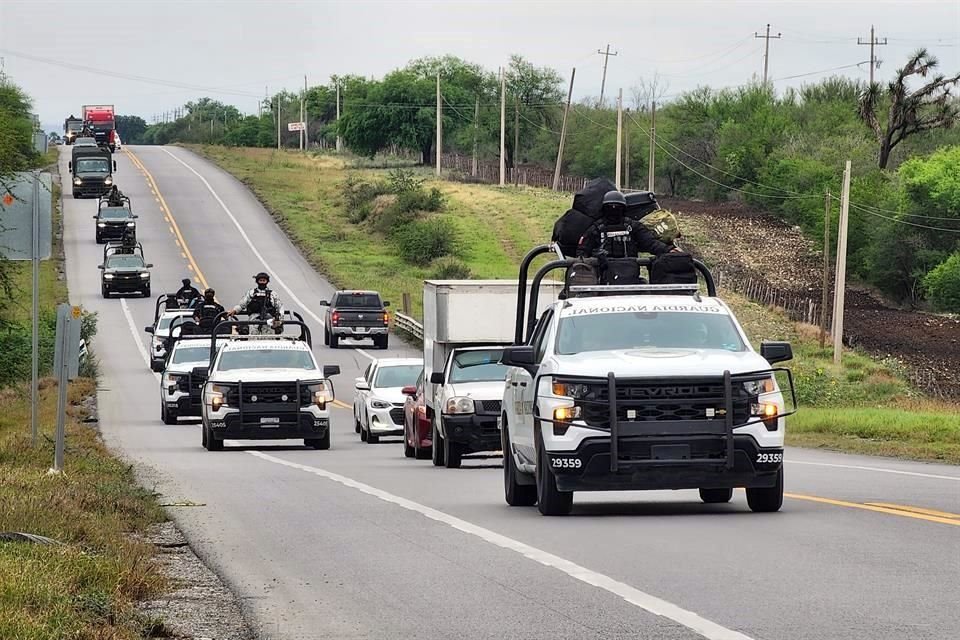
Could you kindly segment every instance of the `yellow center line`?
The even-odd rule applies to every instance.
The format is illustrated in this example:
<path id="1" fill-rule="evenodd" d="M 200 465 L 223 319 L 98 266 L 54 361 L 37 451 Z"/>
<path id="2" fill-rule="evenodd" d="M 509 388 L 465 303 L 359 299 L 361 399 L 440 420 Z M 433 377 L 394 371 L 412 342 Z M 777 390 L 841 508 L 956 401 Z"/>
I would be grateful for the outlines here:
<path id="1" fill-rule="evenodd" d="M 925 510 L 915 507 L 898 506 L 894 508 L 883 503 L 858 503 L 802 494 L 785 493 L 784 497 L 818 503 L 870 511 L 903 517 L 910 518 L 951 525 L 960 526 L 960 517 L 953 514 L 947 517 L 924 512 L 930 510 Z"/>
<path id="2" fill-rule="evenodd" d="M 123 152 L 128 155 L 133 163 L 144 173 L 151 188 L 157 199 L 164 214 L 169 220 L 171 226 L 171 230 L 176 237 L 180 247 L 182 248 L 188 262 L 196 276 L 204 288 L 210 288 L 203 274 L 192 255 L 189 248 L 184 239 L 177 224 L 176 220 L 161 193 L 153 177 L 136 155 L 128 149 L 124 148 Z"/>
<path id="3" fill-rule="evenodd" d="M 347 409 L 353 409 L 352 405 L 348 405 L 339 400 L 335 400 L 330 404 L 332 404 L 337 407 Z"/>
<path id="4" fill-rule="evenodd" d="M 864 504 L 872 506 L 898 510 L 927 515 L 936 517 L 960 520 L 960 514 L 953 513 L 907 505 L 901 505 L 889 503 L 883 503 L 872 502 Z"/>

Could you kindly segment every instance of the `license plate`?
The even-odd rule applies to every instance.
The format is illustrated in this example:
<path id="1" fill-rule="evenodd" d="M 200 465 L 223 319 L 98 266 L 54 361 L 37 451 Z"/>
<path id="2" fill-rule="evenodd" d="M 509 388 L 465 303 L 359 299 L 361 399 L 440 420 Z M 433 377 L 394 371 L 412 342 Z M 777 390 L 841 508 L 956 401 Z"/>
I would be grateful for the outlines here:
<path id="1" fill-rule="evenodd" d="M 356 333 L 365 333 L 367 332 L 367 328 L 363 327 L 359 327 L 355 328 L 355 330 Z"/>
<path id="2" fill-rule="evenodd" d="M 263 426 L 268 426 L 279 425 L 280 421 L 280 417 L 260 417 L 260 424 Z"/>

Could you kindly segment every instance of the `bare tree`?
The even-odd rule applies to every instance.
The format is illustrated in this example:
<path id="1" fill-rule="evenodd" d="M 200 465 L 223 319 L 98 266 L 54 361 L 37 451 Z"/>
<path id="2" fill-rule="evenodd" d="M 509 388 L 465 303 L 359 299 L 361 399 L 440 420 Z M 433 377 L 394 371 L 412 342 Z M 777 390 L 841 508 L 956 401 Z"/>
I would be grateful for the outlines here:
<path id="1" fill-rule="evenodd" d="M 861 94 L 858 109 L 860 117 L 874 132 L 879 143 L 878 164 L 881 169 L 886 169 L 893 148 L 911 134 L 929 130 L 952 127 L 957 121 L 958 109 L 950 91 L 960 80 L 960 73 L 949 78 L 937 73 L 924 85 L 911 92 L 906 85 L 912 76 L 926 79 L 938 66 L 938 60 L 922 48 L 912 55 L 904 67 L 897 71 L 896 78 L 887 85 L 886 96 L 890 102 L 886 126 L 882 126 L 877 112 L 880 101 L 884 96 L 879 83 L 872 84 Z"/>
<path id="2" fill-rule="evenodd" d="M 640 78 L 637 83 L 630 88 L 632 103 L 632 107 L 635 112 L 642 111 L 649 107 L 651 101 L 656 101 L 659 103 L 661 98 L 669 89 L 669 81 L 655 72 L 653 76 L 650 80 L 644 78 Z"/>

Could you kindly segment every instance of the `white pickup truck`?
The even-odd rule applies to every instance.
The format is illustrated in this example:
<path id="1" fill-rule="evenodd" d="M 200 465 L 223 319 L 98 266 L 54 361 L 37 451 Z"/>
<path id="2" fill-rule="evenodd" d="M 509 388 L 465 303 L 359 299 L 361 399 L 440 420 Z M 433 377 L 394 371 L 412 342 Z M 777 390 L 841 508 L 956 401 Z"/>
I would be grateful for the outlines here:
<path id="1" fill-rule="evenodd" d="M 747 502 L 753 511 L 779 511 L 783 495 L 784 418 L 794 407 L 790 372 L 771 365 L 793 358 L 789 343 L 767 341 L 756 353 L 730 308 L 714 294 L 712 279 L 707 275 L 709 295 L 701 296 L 696 285 L 653 285 L 581 287 L 535 316 L 536 323 L 521 342 L 505 349 L 503 362 L 509 366 L 501 414 L 505 499 L 512 506 L 537 504 L 544 516 L 570 513 L 575 491 L 698 489 L 704 503 L 729 502 L 734 487 L 746 487 Z M 791 402 L 787 404 L 776 377 L 789 381 Z"/>
<path id="2" fill-rule="evenodd" d="M 312 352 L 309 330 L 303 322 L 284 320 L 281 327 L 299 326 L 301 335 L 236 335 L 227 333 L 235 327 L 260 325 L 250 321 L 229 321 L 218 324 L 210 341 L 210 365 L 207 371 L 197 372 L 206 375 L 202 396 L 202 445 L 209 451 L 221 450 L 225 439 L 254 440 L 303 439 L 306 446 L 321 449 L 330 449 L 330 405 L 334 400 L 334 388 L 330 377 L 341 373 L 338 365 L 318 365 Z"/>

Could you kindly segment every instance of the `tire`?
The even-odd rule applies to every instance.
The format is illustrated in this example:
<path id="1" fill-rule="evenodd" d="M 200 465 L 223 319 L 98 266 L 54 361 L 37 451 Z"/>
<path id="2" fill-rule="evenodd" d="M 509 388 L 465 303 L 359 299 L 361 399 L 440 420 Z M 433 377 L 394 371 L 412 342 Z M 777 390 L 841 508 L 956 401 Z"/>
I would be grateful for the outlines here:
<path id="1" fill-rule="evenodd" d="M 432 444 L 431 457 L 433 465 L 439 467 L 445 464 L 443 439 L 442 439 L 434 422 L 432 429 Z"/>
<path id="2" fill-rule="evenodd" d="M 218 440 L 214 437 L 210 428 L 205 425 L 203 427 L 203 446 L 208 451 L 219 451 L 223 449 L 223 440 Z"/>
<path id="3" fill-rule="evenodd" d="M 79 197 L 78 193 L 75 191 L 72 192 L 72 196 L 74 199 L 78 199 Z"/>
<path id="4" fill-rule="evenodd" d="M 364 429 L 361 425 L 360 435 L 360 439 L 363 443 L 368 441 L 368 433 L 366 429 Z"/>
<path id="5" fill-rule="evenodd" d="M 355 425 L 355 432 L 359 434 L 360 432 L 361 434 L 361 425 L 359 421 L 355 415 L 354 419 Z"/>
<path id="6" fill-rule="evenodd" d="M 573 497 L 573 492 L 562 492 L 557 489 L 555 477 L 546 464 L 547 455 L 541 442 L 538 447 L 536 470 L 537 505 L 541 515 L 550 516 L 568 515 L 572 511 Z"/>
<path id="7" fill-rule="evenodd" d="M 151 297 L 151 289 L 152 288 L 148 287 L 144 289 L 143 293 L 143 297 L 147 298 Z"/>
<path id="8" fill-rule="evenodd" d="M 323 343 L 326 347 L 330 345 L 330 336 L 329 331 L 325 329 L 324 331 L 323 338 Z"/>
<path id="9" fill-rule="evenodd" d="M 452 442 L 449 438 L 445 438 L 443 442 L 443 448 L 444 464 L 445 468 L 452 469 L 461 468 L 463 450 L 460 444 Z"/>
<path id="10" fill-rule="evenodd" d="M 419 441 L 415 445 L 415 459 L 420 460 L 426 460 L 431 459 L 432 455 L 433 448 L 429 447 L 423 448 L 419 447 Z"/>
<path id="11" fill-rule="evenodd" d="M 95 236 L 97 245 L 98 244 L 102 244 L 104 242 L 102 236 L 99 234 L 98 234 Z"/>
<path id="12" fill-rule="evenodd" d="M 506 503 L 511 506 L 533 506 L 537 501 L 537 489 L 536 484 L 518 484 L 517 477 L 520 472 L 515 467 L 512 451 L 509 446 L 506 420 L 504 420 L 502 428 L 502 447 L 504 458 L 503 466 L 504 474 L 504 493 Z"/>
<path id="13" fill-rule="evenodd" d="M 311 447 L 317 450 L 329 450 L 331 441 L 330 432 L 329 426 L 323 437 L 312 439 L 305 439 L 304 443 L 307 447 Z"/>
<path id="14" fill-rule="evenodd" d="M 339 336 L 331 333 L 330 335 L 329 344 L 330 348 L 335 349 L 339 348 Z"/>
<path id="15" fill-rule="evenodd" d="M 415 447 L 410 445 L 408 436 L 407 431 L 405 425 L 404 434 L 404 442 L 403 440 L 404 448 L 404 456 L 407 458 L 415 458 L 417 452 Z"/>
<path id="16" fill-rule="evenodd" d="M 109 298 L 109 293 L 105 286 L 101 286 L 101 294 L 103 298 Z"/>
<path id="17" fill-rule="evenodd" d="M 719 504 L 729 502 L 732 498 L 733 492 L 732 488 L 721 489 L 713 488 L 714 489 L 701 488 L 699 490 L 699 494 L 702 501 L 707 504 Z"/>
<path id="18" fill-rule="evenodd" d="M 384 350 L 388 349 L 389 339 L 388 335 L 381 337 L 375 338 L 375 346 L 380 349 Z"/>
<path id="19" fill-rule="evenodd" d="M 166 409 L 165 405 L 163 404 L 161 414 L 162 420 L 165 425 L 174 425 L 178 424 L 178 414 L 174 411 L 170 411 Z"/>
<path id="20" fill-rule="evenodd" d="M 783 498 L 784 476 L 783 468 L 778 469 L 776 485 L 770 488 L 746 488 L 747 503 L 751 510 L 755 512 L 774 512 L 779 511 L 782 506 Z"/>
<path id="21" fill-rule="evenodd" d="M 367 444 L 377 444 L 379 441 L 379 436 L 373 434 L 368 431 L 367 436 L 367 441 L 366 439 Z"/>

